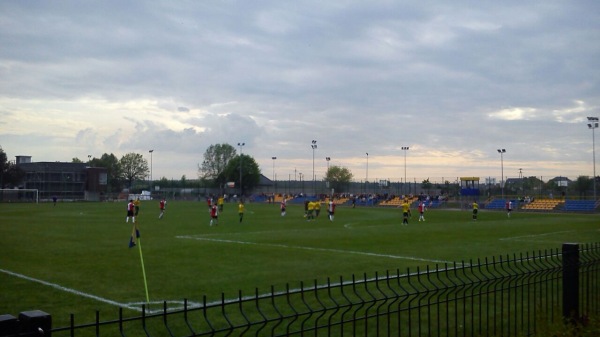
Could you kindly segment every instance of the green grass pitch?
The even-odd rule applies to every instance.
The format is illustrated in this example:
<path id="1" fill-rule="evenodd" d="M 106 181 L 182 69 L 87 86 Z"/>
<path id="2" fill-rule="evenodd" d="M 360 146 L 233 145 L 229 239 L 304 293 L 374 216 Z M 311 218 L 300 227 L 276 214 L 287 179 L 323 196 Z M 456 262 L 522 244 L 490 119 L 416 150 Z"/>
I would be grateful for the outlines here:
<path id="1" fill-rule="evenodd" d="M 226 203 L 217 226 L 209 226 L 209 215 L 206 203 L 169 201 L 165 217 L 159 221 L 158 201 L 143 201 L 139 218 L 142 249 L 151 303 L 168 300 L 170 306 L 177 307 L 184 298 L 197 303 L 205 294 L 209 301 L 237 297 L 239 289 L 245 295 L 269 292 L 272 284 L 277 291 L 315 283 L 325 284 L 329 276 L 332 280 L 368 277 L 374 277 L 375 273 L 415 271 L 420 268 L 501 255 L 508 255 L 560 248 L 564 242 L 590 243 L 600 241 L 600 225 L 598 215 L 582 214 L 541 214 L 515 211 L 510 218 L 502 211 L 480 211 L 478 221 L 472 221 L 470 210 L 428 210 L 425 222 L 418 222 L 416 209 L 408 226 L 402 226 L 401 211 L 397 208 L 364 207 L 354 208 L 338 206 L 334 222 L 329 221 L 324 208 L 316 221 L 306 222 L 301 205 L 289 205 L 287 215 L 282 218 L 277 205 L 247 203 L 243 222 L 239 224 L 236 203 Z M 139 315 L 139 308 L 146 300 L 138 247 L 128 248 L 132 225 L 125 223 L 125 203 L 110 203 L 0 204 L 0 314 L 16 315 L 22 311 L 39 309 L 52 314 L 54 327 L 69 325 L 69 313 L 75 313 L 76 323 L 94 322 L 95 310 L 100 310 L 102 320 L 115 319 L 119 307 L 124 307 L 127 315 Z M 162 305 L 153 304 L 158 310 Z"/>

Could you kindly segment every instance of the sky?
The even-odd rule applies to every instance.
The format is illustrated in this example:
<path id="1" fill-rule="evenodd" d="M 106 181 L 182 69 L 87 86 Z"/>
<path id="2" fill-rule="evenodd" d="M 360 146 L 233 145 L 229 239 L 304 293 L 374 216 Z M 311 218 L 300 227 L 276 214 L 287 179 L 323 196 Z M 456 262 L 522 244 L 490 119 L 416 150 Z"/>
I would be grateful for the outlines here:
<path id="1" fill-rule="evenodd" d="M 566 176 L 572 178 L 594 175 L 595 140 L 600 134 L 587 126 L 587 117 L 600 115 L 600 1 L 301 1 L 22 1 L 0 1 L 0 145 L 10 159 L 18 155 L 32 156 L 32 161 L 68 161 L 114 153 L 118 158 L 130 152 L 143 154 L 151 166 L 154 179 L 196 179 L 205 152 L 209 145 L 227 143 L 255 159 L 265 177 L 285 180 L 322 178 L 330 164 L 349 168 L 356 181 L 401 180 L 443 182 L 465 176 L 504 178 Z"/>

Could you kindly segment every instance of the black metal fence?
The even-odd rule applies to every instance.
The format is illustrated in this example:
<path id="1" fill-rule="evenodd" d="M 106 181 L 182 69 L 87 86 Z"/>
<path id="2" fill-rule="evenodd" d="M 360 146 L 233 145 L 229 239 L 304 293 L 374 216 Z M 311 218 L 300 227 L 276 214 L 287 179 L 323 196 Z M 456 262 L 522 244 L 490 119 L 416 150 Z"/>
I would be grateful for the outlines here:
<path id="1" fill-rule="evenodd" d="M 140 317 L 124 317 L 123 309 L 119 309 L 119 319 L 103 322 L 98 311 L 94 323 L 76 325 L 73 315 L 70 326 L 49 329 L 52 336 L 309 336 L 527 336 L 535 334 L 541 324 L 563 320 L 577 320 L 584 316 L 598 316 L 600 312 L 600 243 L 583 245 L 566 244 L 560 249 L 482 259 L 450 265 L 437 265 L 433 268 L 401 271 L 349 279 L 327 280 L 326 284 L 301 285 L 299 289 L 271 290 L 266 294 L 260 294 L 258 288 L 253 295 L 246 296 L 240 292 L 236 299 L 226 300 L 224 293 L 220 301 L 208 303 L 206 297 L 200 305 L 185 301 L 183 309 L 171 310 L 165 302 L 160 310 L 151 311 L 144 306 Z"/>

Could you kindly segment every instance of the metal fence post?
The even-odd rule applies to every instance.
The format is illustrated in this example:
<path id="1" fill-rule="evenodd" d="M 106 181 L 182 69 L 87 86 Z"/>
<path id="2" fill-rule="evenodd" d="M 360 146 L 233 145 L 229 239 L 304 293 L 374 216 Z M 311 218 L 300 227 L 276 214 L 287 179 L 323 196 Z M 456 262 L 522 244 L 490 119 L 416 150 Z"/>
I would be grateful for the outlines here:
<path id="1" fill-rule="evenodd" d="M 574 243 L 565 243 L 562 245 L 563 267 L 563 317 L 568 322 L 576 322 L 579 317 L 579 245 Z"/>

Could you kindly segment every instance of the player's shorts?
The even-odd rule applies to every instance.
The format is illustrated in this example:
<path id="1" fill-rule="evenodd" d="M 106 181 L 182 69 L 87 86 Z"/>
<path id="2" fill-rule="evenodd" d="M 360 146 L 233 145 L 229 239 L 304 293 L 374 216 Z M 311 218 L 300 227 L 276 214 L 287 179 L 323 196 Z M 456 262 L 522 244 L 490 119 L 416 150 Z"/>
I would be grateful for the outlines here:
<path id="1" fill-rule="evenodd" d="M 474 209 L 473 212 L 473 214 L 477 214 L 478 213 L 478 209 Z"/>
<path id="2" fill-rule="evenodd" d="M 133 211 L 129 210 L 127 212 L 127 216 L 130 217 L 134 216 L 134 215 Z"/>

